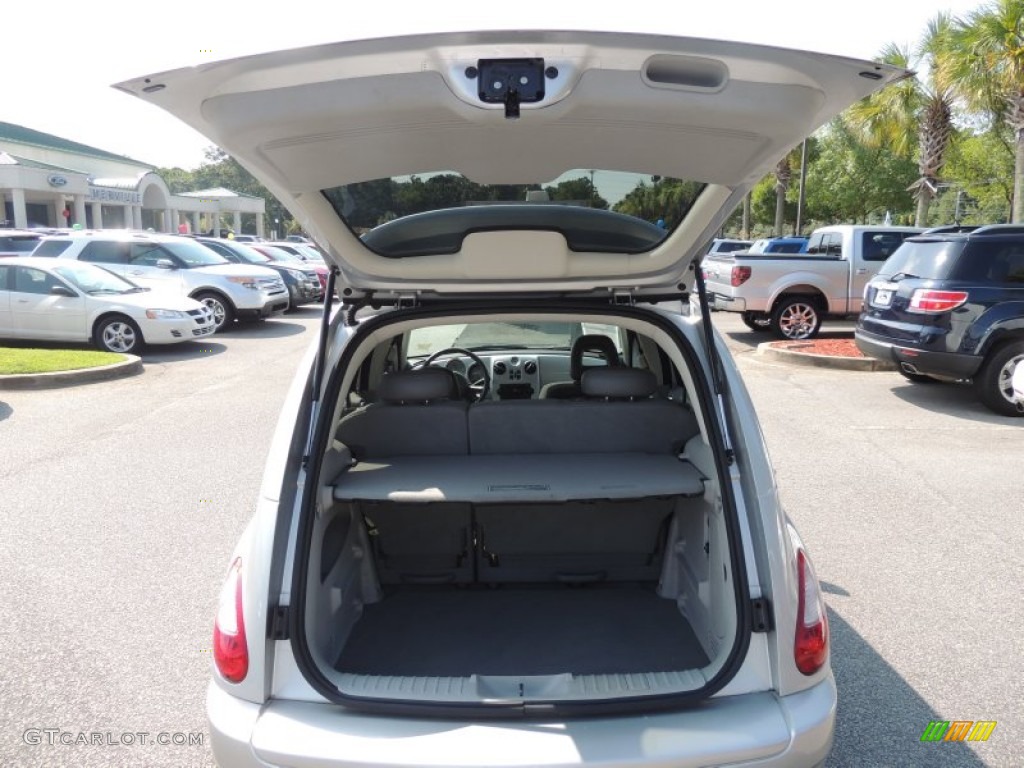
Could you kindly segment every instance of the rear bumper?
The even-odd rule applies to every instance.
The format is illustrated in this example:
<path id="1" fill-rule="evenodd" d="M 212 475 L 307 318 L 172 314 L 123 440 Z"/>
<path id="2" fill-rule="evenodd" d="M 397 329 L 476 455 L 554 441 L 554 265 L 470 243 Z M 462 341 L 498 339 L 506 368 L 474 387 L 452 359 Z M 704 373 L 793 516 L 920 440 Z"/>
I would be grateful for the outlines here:
<path id="1" fill-rule="evenodd" d="M 740 312 L 747 311 L 747 304 L 746 299 L 739 297 L 731 297 L 727 295 L 718 293 L 709 293 L 709 304 L 710 308 L 721 311 Z"/>
<path id="2" fill-rule="evenodd" d="M 832 674 L 809 690 L 786 697 L 763 693 L 714 698 L 699 707 L 674 713 L 552 722 L 536 720 L 458 721 L 360 715 L 331 704 L 279 701 L 258 705 L 235 698 L 213 681 L 208 688 L 207 705 L 214 756 L 221 766 L 288 766 L 293 768 L 379 766 L 383 768 L 437 768 L 458 764 L 464 768 L 600 766 L 606 768 L 729 766 L 817 766 L 826 759 L 832 744 L 837 692 Z"/>
<path id="3" fill-rule="evenodd" d="M 982 358 L 974 355 L 929 351 L 893 344 L 858 329 L 855 333 L 855 343 L 859 350 L 866 355 L 881 360 L 891 360 L 910 372 L 956 379 L 968 379 L 976 374 L 982 363 Z"/>

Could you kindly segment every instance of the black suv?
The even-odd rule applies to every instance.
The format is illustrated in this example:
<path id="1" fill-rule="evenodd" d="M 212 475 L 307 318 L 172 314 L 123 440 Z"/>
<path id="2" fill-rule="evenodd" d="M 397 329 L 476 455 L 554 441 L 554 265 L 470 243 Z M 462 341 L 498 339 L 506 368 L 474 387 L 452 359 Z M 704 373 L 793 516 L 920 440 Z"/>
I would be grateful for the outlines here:
<path id="1" fill-rule="evenodd" d="M 895 361 L 904 377 L 917 383 L 940 380 L 972 380 L 979 399 L 992 410 L 1006 416 L 1024 416 L 1014 405 L 1011 380 L 1016 365 L 1024 360 L 1024 226 L 1004 225 L 982 227 L 970 232 L 940 232 L 908 238 L 867 285 L 855 335 L 857 347 L 868 356 Z"/>

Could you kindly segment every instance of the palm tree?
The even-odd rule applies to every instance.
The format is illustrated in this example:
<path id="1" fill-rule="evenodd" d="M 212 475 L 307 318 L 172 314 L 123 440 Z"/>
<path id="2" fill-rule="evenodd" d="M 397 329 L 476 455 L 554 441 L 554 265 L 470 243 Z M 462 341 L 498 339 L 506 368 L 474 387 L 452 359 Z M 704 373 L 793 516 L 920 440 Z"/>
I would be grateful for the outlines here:
<path id="1" fill-rule="evenodd" d="M 909 158 L 917 150 L 919 178 L 909 187 L 917 199 L 915 226 L 925 226 L 929 207 L 937 191 L 939 178 L 953 134 L 952 113 L 953 99 L 951 42 L 953 23 L 948 15 L 940 13 L 931 20 L 919 45 L 913 52 L 891 43 L 883 48 L 880 54 L 881 61 L 909 70 L 924 67 L 927 73 L 925 82 L 914 75 L 876 93 L 853 106 L 848 113 L 851 125 L 869 146 L 887 148 L 899 156 Z"/>
<path id="2" fill-rule="evenodd" d="M 1024 0 L 993 0 L 955 23 L 952 42 L 956 54 L 952 61 L 951 73 L 958 92 L 970 108 L 987 114 L 995 121 L 1004 121 L 1011 128 L 1015 138 L 1014 188 L 1011 222 L 1024 221 Z"/>
<path id="3" fill-rule="evenodd" d="M 791 152 L 785 155 L 778 163 L 774 171 L 775 177 L 776 207 L 774 229 L 774 236 L 781 237 L 784 233 L 784 218 L 786 197 L 792 176 L 791 157 Z"/>

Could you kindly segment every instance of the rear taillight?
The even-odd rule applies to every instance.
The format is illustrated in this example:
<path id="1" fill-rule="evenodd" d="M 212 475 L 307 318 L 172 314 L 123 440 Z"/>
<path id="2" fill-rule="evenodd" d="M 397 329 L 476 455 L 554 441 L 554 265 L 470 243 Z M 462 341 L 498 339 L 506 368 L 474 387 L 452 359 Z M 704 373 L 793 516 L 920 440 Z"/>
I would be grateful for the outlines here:
<path id="1" fill-rule="evenodd" d="M 237 558 L 232 564 L 220 594 L 213 640 L 213 656 L 217 670 L 228 681 L 234 683 L 241 682 L 246 676 L 248 669 L 248 652 L 243 615 L 241 559 Z"/>
<path id="2" fill-rule="evenodd" d="M 751 277 L 751 267 L 747 266 L 733 266 L 731 272 L 731 285 L 734 287 L 742 285 L 745 282 Z"/>
<path id="3" fill-rule="evenodd" d="M 829 634 L 827 616 L 819 585 L 811 564 L 803 549 L 798 549 L 796 558 L 798 578 L 798 605 L 794 651 L 795 663 L 800 672 L 806 675 L 814 674 L 824 665 L 828 656 L 828 646 Z"/>
<path id="4" fill-rule="evenodd" d="M 958 307 L 965 303 L 968 298 L 968 293 L 959 291 L 943 291 L 927 289 L 917 289 L 913 292 L 907 311 L 922 313 L 939 313 L 949 311 Z"/>

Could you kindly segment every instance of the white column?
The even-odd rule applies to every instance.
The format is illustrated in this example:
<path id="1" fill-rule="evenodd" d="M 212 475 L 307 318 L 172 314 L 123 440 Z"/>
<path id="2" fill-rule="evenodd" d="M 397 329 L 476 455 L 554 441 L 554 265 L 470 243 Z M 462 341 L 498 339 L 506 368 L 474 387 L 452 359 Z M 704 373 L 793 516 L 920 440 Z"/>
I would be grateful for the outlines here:
<path id="1" fill-rule="evenodd" d="M 92 227 L 95 229 L 103 229 L 102 206 L 101 202 L 93 202 L 90 204 L 92 212 Z"/>
<path id="2" fill-rule="evenodd" d="M 263 238 L 265 230 L 264 225 L 264 214 L 256 214 L 256 225 L 257 231 L 256 233 L 258 237 Z"/>
<path id="3" fill-rule="evenodd" d="M 133 215 L 133 228 L 140 230 L 143 228 L 142 205 L 136 205 L 132 207 Z"/>
<path id="4" fill-rule="evenodd" d="M 87 219 L 85 201 L 85 196 L 81 194 L 76 194 L 74 197 L 74 217 L 75 223 L 80 225 L 82 228 L 86 228 Z"/>
<path id="5" fill-rule="evenodd" d="M 197 211 L 192 211 L 192 234 L 200 234 L 200 213 Z"/>
<path id="6" fill-rule="evenodd" d="M 17 228 L 27 228 L 28 224 L 24 190 L 17 188 L 12 188 L 12 202 L 14 217 L 14 226 Z"/>
<path id="7" fill-rule="evenodd" d="M 166 207 L 163 212 L 163 218 L 161 231 L 166 232 L 173 232 L 174 230 L 172 224 L 172 210 Z"/>
<path id="8" fill-rule="evenodd" d="M 236 234 L 241 234 L 241 213 L 236 210 L 233 214 L 233 229 Z"/>
<path id="9" fill-rule="evenodd" d="M 63 212 L 66 208 L 66 204 L 62 195 L 53 200 L 52 205 L 54 222 L 51 226 L 60 227 L 66 227 L 68 220 L 63 217 Z"/>
<path id="10" fill-rule="evenodd" d="M 172 233 L 177 233 L 180 222 L 180 217 L 178 209 L 171 209 L 171 217 L 170 222 L 168 227 L 168 231 Z"/>

